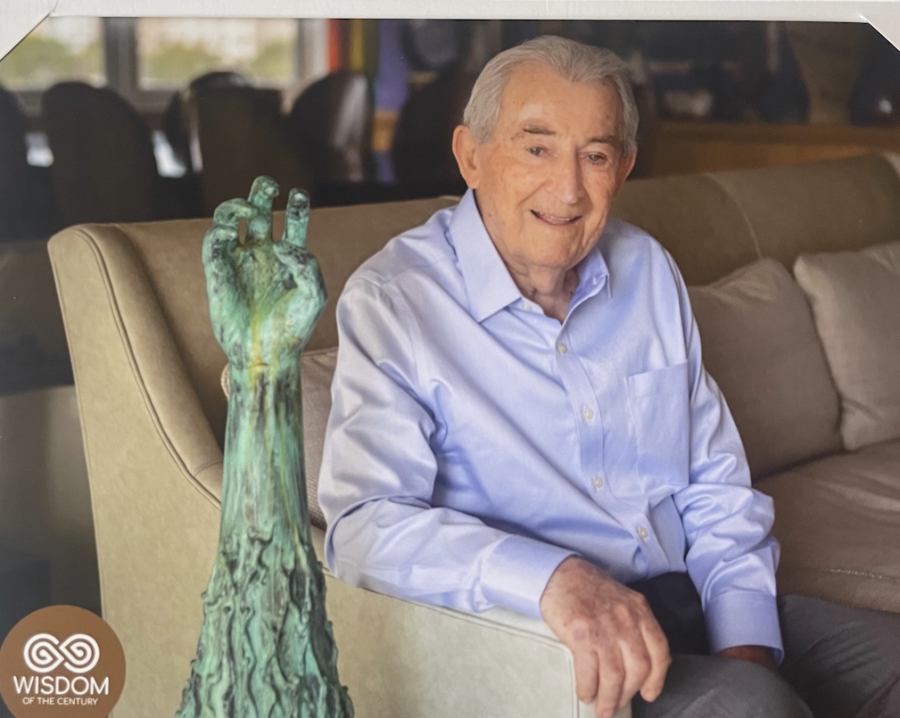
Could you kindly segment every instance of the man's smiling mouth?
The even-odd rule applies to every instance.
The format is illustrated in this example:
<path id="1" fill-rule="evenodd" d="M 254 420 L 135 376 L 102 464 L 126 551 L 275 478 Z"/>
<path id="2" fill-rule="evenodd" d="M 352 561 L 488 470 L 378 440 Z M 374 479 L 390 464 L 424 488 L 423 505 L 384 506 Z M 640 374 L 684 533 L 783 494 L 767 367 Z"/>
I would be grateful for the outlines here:
<path id="1" fill-rule="evenodd" d="M 531 210 L 532 214 L 539 219 L 549 224 L 556 226 L 562 226 L 571 224 L 581 218 L 581 214 L 573 217 L 558 216 L 542 213 L 535 210 Z"/>

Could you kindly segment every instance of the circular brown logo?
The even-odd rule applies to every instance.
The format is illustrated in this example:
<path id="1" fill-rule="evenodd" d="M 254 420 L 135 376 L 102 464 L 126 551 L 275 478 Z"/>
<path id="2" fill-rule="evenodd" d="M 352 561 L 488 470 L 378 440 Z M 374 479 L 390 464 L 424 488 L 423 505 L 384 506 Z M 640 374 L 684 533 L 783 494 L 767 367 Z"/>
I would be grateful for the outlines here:
<path id="1" fill-rule="evenodd" d="M 116 635 L 105 621 L 90 611 L 73 606 L 57 605 L 36 611 L 22 619 L 10 632 L 0 648 L 0 694 L 15 718 L 105 718 L 113 708 L 121 695 L 125 678 L 125 661 L 123 649 Z"/>

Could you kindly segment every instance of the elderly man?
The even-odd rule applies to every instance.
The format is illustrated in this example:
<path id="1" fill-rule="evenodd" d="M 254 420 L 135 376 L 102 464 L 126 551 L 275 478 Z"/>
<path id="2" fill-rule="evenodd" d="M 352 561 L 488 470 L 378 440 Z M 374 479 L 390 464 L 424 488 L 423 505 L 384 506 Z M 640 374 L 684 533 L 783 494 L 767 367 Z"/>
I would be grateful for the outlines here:
<path id="1" fill-rule="evenodd" d="M 633 698 L 635 716 L 809 716 L 808 702 L 818 716 L 900 716 L 900 617 L 850 610 L 802 597 L 776 598 L 772 501 L 752 489 L 740 438 L 719 390 L 702 366 L 700 340 L 682 279 L 670 256 L 646 233 L 609 216 L 611 204 L 635 163 L 637 115 L 622 62 L 609 52 L 546 36 L 499 54 L 481 72 L 452 145 L 469 190 L 457 207 L 437 212 L 427 223 L 394 239 L 351 277 L 337 306 L 340 345 L 320 485 L 320 500 L 328 522 L 325 559 L 338 578 L 385 593 L 473 612 L 500 605 L 542 619 L 573 652 L 578 696 L 604 717 Z M 775 672 L 778 663 L 804 700 Z"/>

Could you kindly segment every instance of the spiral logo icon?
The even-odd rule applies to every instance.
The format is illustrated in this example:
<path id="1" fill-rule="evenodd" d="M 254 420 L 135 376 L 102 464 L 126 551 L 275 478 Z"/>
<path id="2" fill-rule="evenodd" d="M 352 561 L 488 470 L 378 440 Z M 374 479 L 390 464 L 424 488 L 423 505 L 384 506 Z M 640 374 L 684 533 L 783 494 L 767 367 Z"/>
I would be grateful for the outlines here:
<path id="1" fill-rule="evenodd" d="M 99 615 L 78 606 L 53 605 L 38 610 L 21 619 L 0 643 L 0 714 L 6 715 L 3 709 L 4 703 L 14 718 L 108 718 L 123 692 L 126 671 L 124 650 L 113 629 Z"/>
<path id="2" fill-rule="evenodd" d="M 61 642 L 54 636 L 48 633 L 34 634 L 25 644 L 22 656 L 28 668 L 37 673 L 49 673 L 61 665 L 72 673 L 80 674 L 86 673 L 96 666 L 100 658 L 99 646 L 93 638 L 86 634 L 73 634 Z"/>

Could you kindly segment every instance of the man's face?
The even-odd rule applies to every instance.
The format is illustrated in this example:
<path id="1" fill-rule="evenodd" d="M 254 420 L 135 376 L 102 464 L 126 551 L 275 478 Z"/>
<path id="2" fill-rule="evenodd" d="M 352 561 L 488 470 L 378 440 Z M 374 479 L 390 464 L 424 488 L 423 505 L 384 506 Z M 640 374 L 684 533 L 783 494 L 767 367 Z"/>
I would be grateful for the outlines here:
<path id="1" fill-rule="evenodd" d="M 466 127 L 458 127 L 454 136 L 454 151 L 467 184 L 473 189 L 485 226 L 505 262 L 515 271 L 533 273 L 535 269 L 569 270 L 585 256 L 604 229 L 612 201 L 634 164 L 634 154 L 624 156 L 620 102 L 613 88 L 605 83 L 571 83 L 542 65 L 526 64 L 513 71 L 503 92 L 499 120 L 489 141 L 477 145 Z"/>

